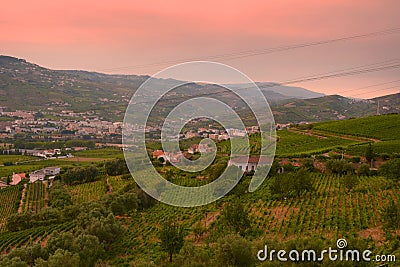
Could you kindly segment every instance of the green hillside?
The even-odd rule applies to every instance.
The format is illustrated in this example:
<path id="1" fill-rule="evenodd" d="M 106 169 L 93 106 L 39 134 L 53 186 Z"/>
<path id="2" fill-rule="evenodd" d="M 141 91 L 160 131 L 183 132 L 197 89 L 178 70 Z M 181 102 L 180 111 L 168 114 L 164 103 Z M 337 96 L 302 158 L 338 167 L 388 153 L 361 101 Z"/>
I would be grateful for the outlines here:
<path id="1" fill-rule="evenodd" d="M 343 119 L 343 118 L 348 119 L 354 117 L 362 117 L 374 115 L 377 111 L 378 99 L 380 104 L 379 114 L 396 113 L 400 113 L 400 93 L 386 96 L 368 100 L 355 100 L 337 95 L 323 96 L 323 97 L 308 99 L 296 99 L 280 101 L 279 103 L 274 103 L 271 108 L 274 114 L 275 120 L 280 123 L 307 122 L 318 122 Z"/>
<path id="2" fill-rule="evenodd" d="M 320 123 L 315 123 L 313 129 L 334 133 L 365 137 L 378 139 L 382 141 L 391 140 L 395 140 L 400 138 L 400 114 L 389 114 L 385 115 L 377 116 L 373 116 L 362 118 L 345 120 L 337 121 L 332 121 Z"/>

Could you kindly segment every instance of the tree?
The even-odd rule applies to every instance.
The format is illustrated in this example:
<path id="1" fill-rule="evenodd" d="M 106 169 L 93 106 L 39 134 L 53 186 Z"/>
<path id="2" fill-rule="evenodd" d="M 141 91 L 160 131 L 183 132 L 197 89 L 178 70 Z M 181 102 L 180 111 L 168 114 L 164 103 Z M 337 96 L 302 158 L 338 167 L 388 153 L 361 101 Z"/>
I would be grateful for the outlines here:
<path id="1" fill-rule="evenodd" d="M 11 180 L 10 176 L 7 176 L 6 184 L 9 185 L 10 185 L 11 181 Z"/>
<path id="2" fill-rule="evenodd" d="M 393 159 L 387 162 L 380 167 L 379 172 L 381 175 L 385 176 L 390 179 L 397 181 L 399 181 L 400 179 L 400 160 L 398 157 L 397 159 Z"/>
<path id="3" fill-rule="evenodd" d="M 82 168 L 82 167 L 78 168 L 68 169 L 62 176 L 62 181 L 67 184 L 70 185 L 78 184 L 83 183 L 90 182 L 94 181 L 98 179 L 98 172 L 97 168 L 93 166 L 89 166 L 89 167 Z"/>
<path id="4" fill-rule="evenodd" d="M 111 201 L 110 206 L 111 209 L 115 216 L 116 215 L 124 215 L 133 210 L 134 210 L 138 208 L 138 199 L 136 194 L 134 193 L 124 193 L 126 194 L 119 195 L 115 197 L 115 199 Z"/>
<path id="5" fill-rule="evenodd" d="M 396 230 L 400 229 L 400 209 L 398 204 L 397 204 L 392 200 L 388 206 L 383 210 L 383 217 L 386 225 L 388 229 Z"/>
<path id="6" fill-rule="evenodd" d="M 49 254 L 53 254 L 59 249 L 71 251 L 73 250 L 73 237 L 72 233 L 68 232 L 61 232 L 63 233 L 54 232 L 49 239 L 47 243 L 46 248 L 49 253 Z"/>
<path id="7" fill-rule="evenodd" d="M 313 190 L 312 180 L 310 175 L 306 169 L 302 168 L 295 173 L 290 173 L 281 175 L 275 178 L 270 186 L 270 190 L 274 193 L 283 197 L 295 197 L 293 196 L 299 197 L 304 192 L 309 192 Z"/>
<path id="8" fill-rule="evenodd" d="M 61 266 L 66 267 L 74 267 L 79 266 L 80 258 L 78 254 L 66 250 L 58 249 L 54 254 L 49 257 L 48 262 L 48 267 L 59 267 Z"/>
<path id="9" fill-rule="evenodd" d="M 125 174 L 129 173 L 129 170 L 124 159 L 115 159 L 117 160 L 108 161 L 106 162 L 105 167 L 106 173 L 111 176 L 122 175 L 120 174 Z"/>
<path id="10" fill-rule="evenodd" d="M 242 237 L 238 235 L 229 235 L 225 237 L 218 240 L 216 247 L 216 258 L 218 266 L 228 266 L 242 267 L 254 266 L 255 260 L 251 247 L 250 243 Z"/>
<path id="11" fill-rule="evenodd" d="M 359 178 L 353 175 L 346 175 L 348 176 L 343 176 L 340 180 L 340 181 L 346 189 L 346 191 L 348 191 L 349 192 L 359 184 Z"/>
<path id="12" fill-rule="evenodd" d="M 195 267 L 210 266 L 211 266 L 211 256 L 209 252 L 203 247 L 195 246 L 194 244 L 190 243 L 185 243 L 180 252 L 177 256 L 175 260 L 175 266 Z"/>
<path id="13" fill-rule="evenodd" d="M 26 262 L 22 261 L 19 257 L 16 257 L 11 259 L 7 257 L 3 257 L 5 258 L 0 259 L 0 267 L 29 267 L 29 266 Z"/>
<path id="14" fill-rule="evenodd" d="M 225 170 L 226 169 L 226 165 L 222 163 L 218 163 L 216 164 L 215 164 L 210 167 L 209 176 L 210 180 L 213 181 L 220 177 Z"/>
<path id="15" fill-rule="evenodd" d="M 329 173 L 336 174 L 342 174 L 344 173 L 352 170 L 352 167 L 346 163 L 346 161 L 342 159 L 331 159 L 326 162 L 326 169 Z"/>
<path id="16" fill-rule="evenodd" d="M 248 218 L 248 213 L 241 202 L 239 200 L 235 200 L 231 202 L 227 204 L 227 205 L 223 211 L 222 215 L 225 222 L 229 227 L 232 227 L 236 234 L 240 234 L 240 235 L 244 236 L 246 232 L 250 227 L 250 222 Z"/>
<path id="17" fill-rule="evenodd" d="M 302 160 L 303 168 L 304 168 L 308 171 L 311 172 L 315 170 L 314 163 L 314 159 L 310 158 L 305 158 Z"/>
<path id="18" fill-rule="evenodd" d="M 361 164 L 357 169 L 357 175 L 360 176 L 369 176 L 370 174 L 370 170 L 369 165 L 365 164 Z"/>
<path id="19" fill-rule="evenodd" d="M 374 158 L 374 152 L 373 152 L 371 143 L 370 142 L 366 150 L 365 155 L 366 160 L 369 162 L 371 167 L 372 167 L 372 162 Z"/>
<path id="20" fill-rule="evenodd" d="M 203 226 L 201 221 L 198 221 L 192 228 L 196 240 L 199 240 L 206 231 L 206 228 Z"/>
<path id="21" fill-rule="evenodd" d="M 82 267 L 86 267 L 95 266 L 95 264 L 99 258 L 103 258 L 104 254 L 104 249 L 98 238 L 96 236 L 81 234 L 74 240 L 74 250 L 79 254 L 80 258 L 80 266 Z"/>
<path id="22" fill-rule="evenodd" d="M 31 266 L 34 264 L 35 260 L 41 257 L 46 257 L 47 254 L 43 251 L 41 245 L 39 244 L 35 244 L 31 241 L 26 247 L 22 248 L 17 248 L 11 251 L 7 256 L 10 259 L 18 258 L 22 261 L 27 263 L 27 264 Z"/>
<path id="23" fill-rule="evenodd" d="M 162 227 L 159 233 L 159 237 L 161 241 L 161 246 L 163 250 L 169 254 L 169 261 L 172 262 L 174 253 L 178 253 L 183 246 L 184 244 L 184 231 L 183 227 L 177 224 L 171 220 L 168 220 Z"/>
<path id="24" fill-rule="evenodd" d="M 90 216 L 88 221 L 84 228 L 83 233 L 90 235 L 96 236 L 99 240 L 101 242 L 106 246 L 110 246 L 114 242 L 120 237 L 124 234 L 124 229 L 118 220 L 117 221 L 112 213 L 109 213 L 107 216 L 101 215 L 97 217 L 95 216 Z"/>
<path id="25" fill-rule="evenodd" d="M 284 175 L 277 176 L 273 179 L 271 184 L 270 187 L 270 191 L 279 196 L 283 198 L 283 197 L 287 197 L 290 195 L 292 188 L 293 185 L 292 184 L 291 174 L 282 174 Z"/>
<path id="26" fill-rule="evenodd" d="M 354 174 L 354 170 L 355 171 L 352 163 L 345 163 L 343 166 L 342 174 L 347 175 Z"/>
<path id="27" fill-rule="evenodd" d="M 49 198 L 49 202 L 50 206 L 61 209 L 67 206 L 72 205 L 72 200 L 71 196 L 65 187 L 58 181 L 57 181 L 55 182 L 54 182 L 50 190 Z"/>
<path id="28" fill-rule="evenodd" d="M 306 169 L 302 168 L 303 169 L 298 170 L 293 176 L 294 181 L 293 182 L 294 191 L 295 195 L 299 197 L 303 192 L 308 192 L 313 191 L 313 189 L 312 180 L 310 175 Z"/>

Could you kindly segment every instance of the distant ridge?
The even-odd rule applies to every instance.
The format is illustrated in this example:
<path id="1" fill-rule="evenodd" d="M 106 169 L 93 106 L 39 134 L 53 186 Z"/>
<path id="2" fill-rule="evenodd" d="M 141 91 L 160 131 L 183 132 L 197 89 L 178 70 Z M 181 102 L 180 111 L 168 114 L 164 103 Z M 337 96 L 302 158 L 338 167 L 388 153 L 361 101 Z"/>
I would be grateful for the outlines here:
<path id="1" fill-rule="evenodd" d="M 108 74 L 79 70 L 51 70 L 15 57 L 7 56 L 0 56 L 0 106 L 13 110 L 19 109 L 45 112 L 49 109 L 55 110 L 90 111 L 97 113 L 107 120 L 122 120 L 128 102 L 135 91 L 149 76 Z M 258 82 L 257 84 L 267 98 L 274 113 L 276 121 L 282 123 L 308 121 L 306 122 L 340 119 L 373 115 L 379 112 L 380 114 L 400 112 L 400 93 L 366 100 L 356 100 L 336 95 L 328 96 L 299 87 L 286 86 L 274 83 Z M 195 97 L 197 92 L 214 94 L 216 86 L 209 86 L 193 83 L 185 85 L 185 92 Z M 168 84 L 170 79 L 160 80 L 160 83 Z M 245 84 L 235 85 L 244 88 Z M 378 101 L 380 107 L 377 111 Z M 227 101 L 235 101 L 228 98 Z"/>

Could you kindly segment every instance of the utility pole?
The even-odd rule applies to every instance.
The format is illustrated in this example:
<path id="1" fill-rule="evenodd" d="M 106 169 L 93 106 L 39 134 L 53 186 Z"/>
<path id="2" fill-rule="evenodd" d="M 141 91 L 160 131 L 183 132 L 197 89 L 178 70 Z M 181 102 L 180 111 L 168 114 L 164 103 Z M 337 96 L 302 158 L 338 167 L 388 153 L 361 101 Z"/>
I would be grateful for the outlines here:
<path id="1" fill-rule="evenodd" d="M 380 115 L 379 109 L 380 107 L 380 103 L 378 99 L 377 110 L 377 115 Z"/>

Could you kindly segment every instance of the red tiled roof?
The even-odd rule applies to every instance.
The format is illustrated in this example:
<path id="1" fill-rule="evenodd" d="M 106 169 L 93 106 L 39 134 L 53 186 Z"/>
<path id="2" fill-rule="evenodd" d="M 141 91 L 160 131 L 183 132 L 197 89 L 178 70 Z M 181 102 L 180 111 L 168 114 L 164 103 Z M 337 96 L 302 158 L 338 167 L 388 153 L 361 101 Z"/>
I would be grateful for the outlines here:
<path id="1" fill-rule="evenodd" d="M 155 150 L 153 153 L 153 157 L 157 157 L 165 155 L 163 154 L 165 153 L 161 150 Z"/>

